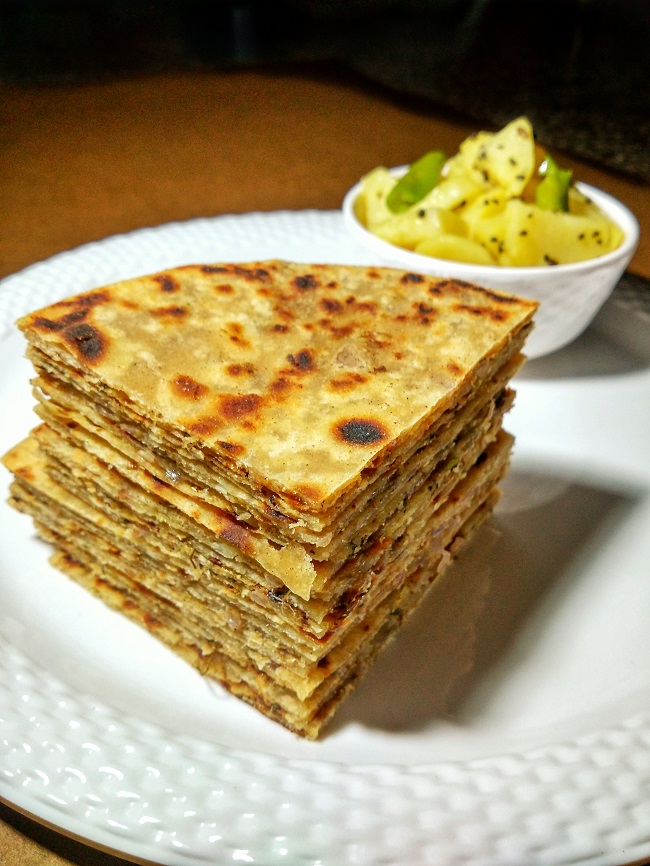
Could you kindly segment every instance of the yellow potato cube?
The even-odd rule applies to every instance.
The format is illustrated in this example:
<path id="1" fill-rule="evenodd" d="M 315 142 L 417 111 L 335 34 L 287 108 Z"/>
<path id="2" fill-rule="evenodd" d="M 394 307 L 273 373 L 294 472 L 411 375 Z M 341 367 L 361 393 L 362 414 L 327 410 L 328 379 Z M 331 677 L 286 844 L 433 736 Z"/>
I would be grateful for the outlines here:
<path id="1" fill-rule="evenodd" d="M 598 257 L 616 248 L 622 240 L 622 234 L 619 229 L 603 216 L 581 215 L 561 212 L 553 213 L 546 211 L 541 211 L 538 219 L 542 257 L 540 264 L 563 264 Z"/>
<path id="2" fill-rule="evenodd" d="M 496 261 L 482 245 L 466 237 L 442 233 L 436 237 L 432 237 L 422 241 L 415 248 L 415 252 L 447 260 L 476 264 L 496 265 Z"/>
<path id="3" fill-rule="evenodd" d="M 455 174 L 443 178 L 438 185 L 431 190 L 419 203 L 419 207 L 426 208 L 430 206 L 452 210 L 465 207 L 476 199 L 482 192 L 482 187 L 478 186 L 470 176 L 462 174 Z"/>
<path id="4" fill-rule="evenodd" d="M 458 210 L 459 214 L 467 225 L 469 237 L 483 246 L 489 251 L 492 258 L 498 261 L 504 240 L 505 230 L 504 213 L 508 200 L 504 192 L 499 190 L 492 190 L 488 193 L 484 193 L 468 206 Z"/>
<path id="5" fill-rule="evenodd" d="M 494 134 L 482 132 L 465 140 L 460 147 L 460 153 L 468 173 L 475 181 L 503 188 L 510 197 L 521 195 L 535 168 L 535 146 L 533 130 L 528 118 L 520 117 L 506 125 L 503 129 Z"/>
<path id="6" fill-rule="evenodd" d="M 506 229 L 499 264 L 510 266 L 538 266 L 569 263 L 597 257 L 617 247 L 622 239 L 621 231 L 599 212 L 590 212 L 583 215 L 561 212 L 553 212 L 523 203 L 518 200 L 510 200 L 506 208 L 505 219 Z"/>
<path id="7" fill-rule="evenodd" d="M 504 233 L 501 252 L 499 259 L 499 264 L 509 266 L 528 266 L 543 264 L 543 255 L 540 244 L 540 233 L 538 221 L 538 217 L 541 212 L 536 206 L 523 202 L 518 199 L 510 199 L 504 211 Z"/>
<path id="8" fill-rule="evenodd" d="M 431 207 L 425 209 L 416 205 L 405 212 L 394 216 L 375 227 L 374 232 L 380 237 L 389 242 L 410 250 L 414 249 L 420 242 L 445 232 L 466 234 L 466 224 L 453 212 Z"/>
<path id="9" fill-rule="evenodd" d="M 361 191 L 355 203 L 355 212 L 357 217 L 368 229 L 373 230 L 375 226 L 394 216 L 386 204 L 386 197 L 397 181 L 385 167 L 378 167 L 366 175 L 361 181 Z"/>

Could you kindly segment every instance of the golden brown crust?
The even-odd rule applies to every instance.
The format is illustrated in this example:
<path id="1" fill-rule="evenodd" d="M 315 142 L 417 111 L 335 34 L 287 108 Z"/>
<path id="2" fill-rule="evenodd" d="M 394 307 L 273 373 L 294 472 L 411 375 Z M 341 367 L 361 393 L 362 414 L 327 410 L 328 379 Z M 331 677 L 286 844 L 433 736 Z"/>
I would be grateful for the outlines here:
<path id="1" fill-rule="evenodd" d="M 452 280 L 442 280 L 390 269 L 297 264 L 273 261 L 241 265 L 228 264 L 188 266 L 120 283 L 62 301 L 24 317 L 18 324 L 29 339 L 85 377 L 91 390 L 99 381 L 118 395 L 128 395 L 128 406 L 133 415 L 175 430 L 256 491 L 270 490 L 292 502 L 298 510 L 321 510 L 373 460 L 391 450 L 411 428 L 448 407 L 479 363 L 496 354 L 533 315 L 537 304 Z"/>
<path id="2" fill-rule="evenodd" d="M 324 724 L 498 499 L 498 483 L 507 469 L 513 439 L 501 427 L 515 394 L 507 384 L 524 360 L 521 351 L 536 304 L 461 283 L 390 269 L 269 262 L 183 267 L 87 292 L 26 316 L 19 323 L 29 342 L 28 356 L 36 370 L 37 413 L 43 423 L 2 459 L 14 476 L 10 499 L 15 508 L 32 516 L 39 534 L 54 547 L 53 564 L 139 624 L 234 694 L 296 733 L 315 739 Z"/>

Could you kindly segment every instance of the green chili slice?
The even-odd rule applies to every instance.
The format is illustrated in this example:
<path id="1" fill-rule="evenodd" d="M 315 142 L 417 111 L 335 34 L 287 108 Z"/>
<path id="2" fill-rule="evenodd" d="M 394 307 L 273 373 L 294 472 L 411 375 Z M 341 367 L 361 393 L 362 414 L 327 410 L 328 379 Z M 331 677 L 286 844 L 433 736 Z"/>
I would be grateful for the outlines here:
<path id="1" fill-rule="evenodd" d="M 543 178 L 538 185 L 535 194 L 535 202 L 540 209 L 568 212 L 568 193 L 571 183 L 572 174 L 571 170 L 560 168 L 550 155 L 547 155 L 545 160 L 540 167 L 540 173 L 543 174 Z"/>
<path id="2" fill-rule="evenodd" d="M 402 213 L 426 196 L 439 182 L 442 168 L 447 159 L 442 151 L 430 151 L 424 155 L 412 164 L 405 175 L 398 181 L 387 196 L 386 203 L 390 211 L 395 214 Z"/>

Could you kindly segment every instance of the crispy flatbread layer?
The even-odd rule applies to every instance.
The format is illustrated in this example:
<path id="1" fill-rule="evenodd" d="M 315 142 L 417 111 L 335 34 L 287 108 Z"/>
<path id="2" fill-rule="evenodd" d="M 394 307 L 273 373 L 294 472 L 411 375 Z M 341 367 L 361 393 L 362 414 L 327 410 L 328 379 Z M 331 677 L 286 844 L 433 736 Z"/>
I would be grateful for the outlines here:
<path id="1" fill-rule="evenodd" d="M 162 432 L 125 411 L 116 396 L 104 391 L 97 395 L 77 387 L 78 378 L 65 368 L 57 369 L 50 358 L 32 346 L 27 353 L 40 375 L 35 381 L 35 394 L 40 403 L 37 410 L 44 420 L 50 421 L 55 407 L 73 412 L 76 423 L 89 427 L 158 478 L 169 480 L 175 487 L 193 497 L 201 499 L 244 523 L 251 522 L 278 544 L 291 547 L 293 540 L 312 548 L 313 558 L 329 559 L 331 544 L 344 543 L 345 528 L 350 526 L 350 510 L 367 514 L 366 505 L 382 495 L 382 488 L 392 485 L 396 473 L 403 477 L 418 460 L 423 448 L 433 453 L 436 445 L 442 448 L 454 427 L 469 421 L 469 416 L 500 391 L 521 365 L 523 358 L 518 351 L 524 335 L 521 331 L 502 353 L 484 362 L 477 374 L 465 382 L 455 402 L 429 425 L 410 432 L 399 445 L 374 460 L 328 511 L 322 511 L 317 514 L 286 507 L 273 492 L 260 491 L 258 497 L 242 487 L 234 475 L 228 475 L 218 464 L 210 463 L 203 452 L 185 448 L 176 441 L 160 439 Z"/>
<path id="2" fill-rule="evenodd" d="M 529 326 L 537 303 L 450 280 L 442 280 L 391 269 L 298 264 L 272 261 L 244 265 L 222 264 L 184 267 L 116 284 L 71 298 L 30 314 L 17 323 L 30 342 L 60 367 L 68 368 L 78 387 L 101 400 L 103 395 L 116 397 L 131 417 L 159 436 L 164 452 L 173 444 L 237 480 L 238 484 L 277 508 L 279 499 L 288 515 L 327 510 L 335 499 L 357 483 L 363 470 L 388 460 L 391 452 L 413 431 L 429 425 L 456 401 L 469 380 Z"/>
<path id="3" fill-rule="evenodd" d="M 301 628 L 290 629 L 284 621 L 274 628 L 274 618 L 260 608 L 260 597 L 249 596 L 249 610 L 243 610 L 237 594 L 229 598 L 222 580 L 199 583 L 202 593 L 195 595 L 196 581 L 182 568 L 182 555 L 175 563 L 174 534 L 167 540 L 168 548 L 150 545 L 155 533 L 136 533 L 129 538 L 121 519 L 95 510 L 49 476 L 34 437 L 14 449 L 4 460 L 17 477 L 12 487 L 15 506 L 33 516 L 41 535 L 59 549 L 53 562 L 108 602 L 129 614 L 187 658 L 188 654 L 201 671 L 221 680 L 230 689 L 297 732 L 313 737 L 382 645 L 420 599 L 420 592 L 449 561 L 449 550 L 480 512 L 486 514 L 495 502 L 494 485 L 505 470 L 511 439 L 503 436 L 450 498 L 434 528 L 421 522 L 407 527 L 408 542 L 401 535 L 383 546 L 384 562 L 374 567 L 382 579 L 382 590 L 370 607 L 362 603 L 363 593 L 351 604 L 347 621 L 325 641 L 311 638 L 311 647 Z"/>
<path id="4" fill-rule="evenodd" d="M 498 377 L 486 384 L 471 401 L 451 417 L 444 429 L 415 453 L 400 470 L 387 477 L 383 485 L 374 485 L 343 515 L 336 535 L 327 548 L 317 548 L 283 540 L 265 523 L 253 528 L 250 515 L 247 521 L 239 520 L 224 510 L 192 495 L 192 485 L 173 484 L 150 471 L 150 466 L 133 447 L 126 446 L 113 432 L 92 422 L 82 413 L 63 408 L 52 400 L 44 401 L 36 410 L 51 428 L 79 449 L 60 459 L 69 466 L 77 465 L 89 473 L 90 454 L 136 484 L 135 492 L 122 491 L 122 501 L 134 499 L 140 486 L 154 496 L 176 505 L 178 509 L 211 533 L 219 550 L 228 557 L 243 560 L 254 568 L 259 566 L 305 599 L 322 590 L 328 579 L 350 555 L 350 550 L 359 550 L 378 528 L 424 483 L 438 492 L 446 475 L 452 474 L 457 481 L 463 464 L 463 452 L 477 442 L 482 449 L 495 436 L 504 414 L 510 406 L 514 392 L 503 388 L 509 373 L 519 365 L 514 362 Z M 137 506 L 138 511 L 148 506 L 141 502 Z"/>
<path id="5" fill-rule="evenodd" d="M 131 555 L 135 566 L 153 581 L 153 589 L 168 574 L 211 610 L 215 598 L 220 598 L 250 620 L 259 611 L 263 629 L 269 636 L 277 628 L 294 642 L 296 654 L 319 658 L 328 651 L 329 642 L 387 593 L 404 562 L 421 555 L 422 547 L 432 547 L 454 527 L 478 490 L 483 491 L 505 472 L 513 438 L 502 432 L 482 450 L 479 446 L 467 455 L 473 465 L 458 477 L 450 473 L 447 490 L 434 497 L 426 486 L 410 499 L 408 507 L 393 514 L 362 551 L 354 552 L 342 566 L 327 594 L 320 594 L 307 601 L 221 553 L 210 544 L 210 536 L 185 519 L 179 510 L 165 502 L 148 503 L 132 484 L 92 458 L 80 455 L 44 425 L 5 457 L 5 463 L 22 483 L 46 501 L 40 521 L 52 526 L 62 536 L 103 538 L 110 548 L 119 547 L 124 562 Z M 59 523 L 61 509 L 71 510 L 84 525 L 66 533 Z"/>
<path id="6" fill-rule="evenodd" d="M 299 519 L 289 518 L 266 500 L 265 496 L 255 499 L 234 488 L 232 479 L 211 471 L 202 454 L 192 462 L 182 459 L 170 441 L 166 450 L 150 442 L 150 430 L 120 415 L 119 406 L 108 409 L 109 397 L 103 393 L 100 404 L 94 404 L 87 394 L 80 393 L 63 369 L 56 378 L 46 371 L 49 361 L 32 347 L 28 353 L 41 374 L 34 382 L 38 413 L 46 422 L 80 426 L 105 439 L 115 448 L 157 478 L 170 481 L 175 487 L 193 498 L 200 499 L 245 523 L 252 523 L 260 528 L 267 537 L 284 546 L 296 541 L 306 546 L 314 559 L 329 559 L 337 545 L 347 544 L 346 534 L 351 531 L 352 510 L 357 513 L 357 521 L 371 510 L 364 507 L 382 496 L 384 488 L 395 485 L 395 475 L 404 480 L 421 461 L 424 449 L 431 456 L 442 450 L 488 401 L 495 400 L 524 361 L 520 353 L 503 360 L 500 356 L 483 365 L 482 375 L 474 377 L 464 388 L 462 398 L 442 414 L 435 423 L 406 447 L 392 450 L 389 459 L 363 470 L 354 489 L 340 499 L 336 509 L 318 514 L 318 527 L 313 515 L 303 513 Z"/>
<path id="7" fill-rule="evenodd" d="M 523 361 L 522 350 L 537 304 L 449 279 L 383 268 L 265 262 L 187 266 L 85 292 L 25 316 L 18 324 L 27 338 L 40 426 L 2 459 L 13 475 L 10 504 L 32 517 L 40 536 L 54 546 L 52 564 L 136 621 L 236 695 L 296 733 L 313 738 L 462 545 L 495 506 L 514 440 L 501 427 L 515 394 L 507 385 Z"/>

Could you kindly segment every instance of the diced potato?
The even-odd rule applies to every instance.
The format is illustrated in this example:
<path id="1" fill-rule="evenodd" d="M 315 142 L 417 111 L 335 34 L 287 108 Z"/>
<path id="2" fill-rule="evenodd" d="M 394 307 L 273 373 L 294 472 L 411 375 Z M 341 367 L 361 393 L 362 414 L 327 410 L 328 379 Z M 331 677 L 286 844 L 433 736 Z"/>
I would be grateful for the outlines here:
<path id="1" fill-rule="evenodd" d="M 362 188 L 355 204 L 357 218 L 369 229 L 373 230 L 375 226 L 394 216 L 386 204 L 386 197 L 396 182 L 394 178 L 386 168 L 378 167 L 365 176 L 361 181 Z"/>
<path id="2" fill-rule="evenodd" d="M 380 237 L 389 242 L 412 251 L 423 240 L 444 233 L 454 233 L 461 236 L 467 233 L 467 228 L 463 221 L 453 212 L 431 207 L 425 209 L 416 206 L 403 213 L 393 216 L 375 227 L 374 232 Z"/>
<path id="3" fill-rule="evenodd" d="M 537 216 L 537 230 L 539 231 L 542 260 L 539 264 L 563 264 L 597 257 L 614 249 L 619 245 L 622 238 L 620 230 L 604 217 L 596 218 L 591 215 L 580 215 L 568 213 L 552 213 L 541 210 Z"/>
<path id="4" fill-rule="evenodd" d="M 531 266 L 543 263 L 538 217 L 540 210 L 534 206 L 518 199 L 510 199 L 504 211 L 504 234 L 501 253 L 499 259 L 499 264 L 506 266 Z"/>
<path id="5" fill-rule="evenodd" d="M 508 200 L 506 194 L 499 190 L 492 190 L 488 193 L 484 193 L 472 203 L 459 211 L 468 228 L 468 236 L 487 249 L 493 260 L 499 262 L 505 236 L 505 228 L 504 213 Z"/>
<path id="6" fill-rule="evenodd" d="M 431 206 L 451 210 L 464 207 L 476 199 L 482 193 L 482 187 L 476 185 L 473 180 L 465 175 L 459 174 L 445 177 L 418 204 L 419 208 Z"/>
<path id="7" fill-rule="evenodd" d="M 485 189 L 489 188 L 491 183 L 489 178 L 479 165 L 481 154 L 486 151 L 489 144 L 493 137 L 493 133 L 483 132 L 477 132 L 464 140 L 459 147 L 459 152 L 448 160 L 447 167 L 450 177 L 461 175 L 470 177 L 477 187 Z"/>
<path id="8" fill-rule="evenodd" d="M 521 195 L 533 172 L 535 165 L 535 146 L 533 130 L 528 118 L 520 117 L 507 125 L 500 131 L 494 134 L 482 132 L 468 139 L 460 145 L 460 152 L 468 171 L 477 182 L 502 187 L 512 197 Z"/>
<path id="9" fill-rule="evenodd" d="M 505 216 L 505 212 L 501 212 L 488 219 L 483 220 L 470 235 L 473 240 L 483 246 L 490 254 L 495 261 L 499 263 L 504 249 L 507 226 L 507 222 Z"/>
<path id="10" fill-rule="evenodd" d="M 583 215 L 545 211 L 516 200 L 510 200 L 506 209 L 506 230 L 500 264 L 508 266 L 538 266 L 569 263 L 597 257 L 617 247 L 621 239 L 620 230 L 601 215 Z"/>
<path id="11" fill-rule="evenodd" d="M 440 235 L 423 240 L 415 248 L 415 252 L 448 260 L 477 264 L 496 265 L 496 261 L 482 245 L 466 237 L 461 237 L 457 235 L 441 233 Z"/>

